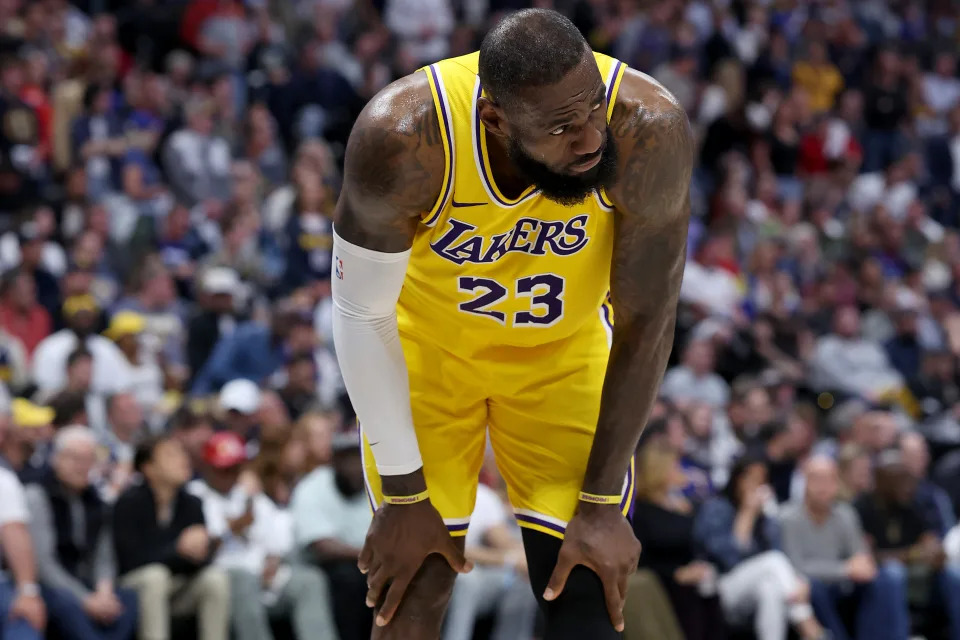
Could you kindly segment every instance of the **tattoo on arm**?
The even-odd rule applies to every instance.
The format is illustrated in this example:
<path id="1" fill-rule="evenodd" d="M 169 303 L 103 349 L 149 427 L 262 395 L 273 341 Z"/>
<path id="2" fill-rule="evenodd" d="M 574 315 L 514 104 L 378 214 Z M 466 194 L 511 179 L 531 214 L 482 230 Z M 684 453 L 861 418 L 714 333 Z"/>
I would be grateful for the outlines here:
<path id="1" fill-rule="evenodd" d="M 348 141 L 343 191 L 335 213 L 336 232 L 347 241 L 378 251 L 395 252 L 404 251 L 410 247 L 417 228 L 418 216 L 432 207 L 438 196 L 442 181 L 445 161 L 438 117 L 426 79 L 415 74 L 392 85 L 372 100 L 358 119 Z"/>
<path id="2" fill-rule="evenodd" d="M 693 141 L 685 113 L 672 102 L 661 108 L 647 109 L 616 105 L 610 127 L 626 152 L 618 185 L 610 191 L 617 209 L 611 276 L 611 294 L 614 312 L 613 341 L 603 391 L 599 421 L 583 489 L 595 493 L 617 493 L 642 430 L 654 402 L 672 346 L 677 304 L 685 260 L 689 207 L 689 188 L 693 159 Z"/>

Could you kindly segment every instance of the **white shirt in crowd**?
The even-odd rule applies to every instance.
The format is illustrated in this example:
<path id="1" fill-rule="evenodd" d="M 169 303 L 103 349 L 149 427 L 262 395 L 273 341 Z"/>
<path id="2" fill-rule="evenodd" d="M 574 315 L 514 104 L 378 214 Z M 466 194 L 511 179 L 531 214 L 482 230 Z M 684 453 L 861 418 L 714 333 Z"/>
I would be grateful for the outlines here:
<path id="1" fill-rule="evenodd" d="M 333 470 L 329 468 L 318 468 L 303 478 L 294 491 L 291 503 L 291 510 L 294 523 L 294 535 L 296 543 L 301 548 L 321 540 L 332 539 L 357 548 L 362 548 L 372 518 L 369 501 L 364 490 L 351 497 L 344 496 L 337 487 Z"/>
<path id="2" fill-rule="evenodd" d="M 698 376 L 692 369 L 683 365 L 672 368 L 666 373 L 660 391 L 662 395 L 673 400 L 704 402 L 714 408 L 721 409 L 728 404 L 730 395 L 729 386 L 719 375 L 711 371 L 702 376 Z"/>
<path id="3" fill-rule="evenodd" d="M 232 534 L 227 521 L 238 518 L 245 513 L 250 495 L 242 486 L 236 485 L 226 496 L 214 490 L 202 480 L 194 480 L 188 484 L 188 491 L 202 500 L 205 523 L 210 537 L 223 540 L 213 560 L 215 565 L 228 569 L 240 569 L 248 571 L 255 575 L 262 575 L 266 557 L 285 557 L 292 548 L 292 530 L 289 519 L 281 516 L 282 512 L 262 493 L 253 496 L 253 522 L 243 538 Z"/>
<path id="4" fill-rule="evenodd" d="M 481 483 L 478 487 L 474 510 L 471 516 L 470 523 L 466 534 L 465 543 L 466 547 L 477 547 L 484 546 L 484 540 L 487 532 L 498 526 L 508 522 L 508 513 L 498 494 L 491 488 Z"/>
<path id="5" fill-rule="evenodd" d="M 66 386 L 67 358 L 78 347 L 78 338 L 71 329 L 64 329 L 50 335 L 39 343 L 33 355 L 32 376 L 40 391 L 57 392 Z M 129 363 L 117 346 L 111 340 L 99 335 L 91 335 L 86 340 L 86 347 L 92 353 L 93 367 L 91 383 L 91 392 L 108 395 L 125 390 L 131 376 Z"/>
<path id="6" fill-rule="evenodd" d="M 0 466 L 0 529 L 7 525 L 21 523 L 26 525 L 29 521 L 29 513 L 27 507 L 25 492 L 17 476 L 9 470 Z M 3 554 L 0 552 L 0 578 L 3 578 Z"/>

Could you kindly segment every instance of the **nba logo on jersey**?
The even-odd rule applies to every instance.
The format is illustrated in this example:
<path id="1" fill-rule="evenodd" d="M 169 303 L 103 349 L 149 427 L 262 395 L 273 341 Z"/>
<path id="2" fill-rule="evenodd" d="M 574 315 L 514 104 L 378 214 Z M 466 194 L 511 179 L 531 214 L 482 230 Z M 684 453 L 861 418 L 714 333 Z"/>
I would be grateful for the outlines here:
<path id="1" fill-rule="evenodd" d="M 338 279 L 343 280 L 343 263 L 341 259 L 337 256 L 335 259 L 335 274 Z"/>

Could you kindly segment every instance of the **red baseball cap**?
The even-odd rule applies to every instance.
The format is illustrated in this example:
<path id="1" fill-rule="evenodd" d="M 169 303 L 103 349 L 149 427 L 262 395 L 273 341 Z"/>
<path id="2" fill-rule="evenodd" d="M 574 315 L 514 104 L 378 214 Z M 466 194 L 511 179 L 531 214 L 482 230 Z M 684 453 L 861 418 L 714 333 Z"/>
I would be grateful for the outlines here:
<path id="1" fill-rule="evenodd" d="M 204 444 L 203 455 L 204 461 L 216 469 L 223 469 L 233 467 L 247 461 L 247 455 L 244 441 L 236 434 L 232 432 L 217 432 Z"/>

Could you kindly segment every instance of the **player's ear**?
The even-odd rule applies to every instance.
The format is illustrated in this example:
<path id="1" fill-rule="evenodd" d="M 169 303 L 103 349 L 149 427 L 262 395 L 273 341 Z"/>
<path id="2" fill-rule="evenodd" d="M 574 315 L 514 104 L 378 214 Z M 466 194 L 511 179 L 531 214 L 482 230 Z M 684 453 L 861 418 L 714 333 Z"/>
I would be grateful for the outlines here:
<path id="1" fill-rule="evenodd" d="M 476 101 L 480 119 L 488 131 L 494 135 L 505 137 L 509 136 L 509 125 L 504 116 L 502 108 L 493 101 L 486 97 L 482 96 Z"/>

